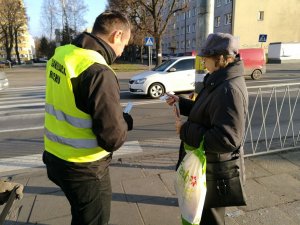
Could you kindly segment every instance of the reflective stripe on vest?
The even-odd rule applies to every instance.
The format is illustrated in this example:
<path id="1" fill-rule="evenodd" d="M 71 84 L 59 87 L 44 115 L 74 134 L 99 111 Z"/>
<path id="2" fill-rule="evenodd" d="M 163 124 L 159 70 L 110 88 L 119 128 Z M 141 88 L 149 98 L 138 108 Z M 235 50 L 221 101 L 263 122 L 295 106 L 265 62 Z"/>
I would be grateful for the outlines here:
<path id="1" fill-rule="evenodd" d="M 92 130 L 92 119 L 90 115 L 77 108 L 73 91 L 73 87 L 71 79 L 77 77 L 93 64 L 98 63 L 106 66 L 112 70 L 107 64 L 104 58 L 98 52 L 80 48 L 70 44 L 56 48 L 54 56 L 48 61 L 46 71 L 47 76 L 45 114 L 45 129 L 44 136 L 45 150 L 66 161 L 84 163 L 98 160 L 110 154 L 99 146 L 95 135 Z"/>
<path id="2" fill-rule="evenodd" d="M 65 138 L 56 135 L 45 128 L 44 133 L 49 140 L 60 143 L 62 144 L 71 146 L 75 148 L 97 148 L 98 146 L 96 139 L 75 139 Z"/>
<path id="3" fill-rule="evenodd" d="M 45 111 L 50 114 L 56 117 L 56 119 L 61 121 L 65 121 L 73 126 L 80 128 L 91 128 L 92 126 L 92 121 L 87 119 L 83 119 L 74 117 L 66 114 L 60 110 L 55 110 L 54 106 L 46 103 L 45 106 Z"/>

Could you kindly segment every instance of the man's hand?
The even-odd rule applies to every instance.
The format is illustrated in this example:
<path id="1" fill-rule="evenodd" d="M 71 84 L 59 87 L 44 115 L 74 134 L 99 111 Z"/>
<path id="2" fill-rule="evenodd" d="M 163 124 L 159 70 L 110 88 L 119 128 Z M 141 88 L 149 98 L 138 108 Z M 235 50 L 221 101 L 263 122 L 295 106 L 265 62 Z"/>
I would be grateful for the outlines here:
<path id="1" fill-rule="evenodd" d="M 126 122 L 128 126 L 128 131 L 132 130 L 133 128 L 133 120 L 130 114 L 126 113 L 123 112 L 123 115 L 124 119 Z"/>
<path id="2" fill-rule="evenodd" d="M 22 199 L 23 195 L 23 190 L 24 188 L 22 184 L 10 182 L 2 181 L 0 181 L 0 203 L 1 205 L 5 203 L 8 199 L 12 190 L 15 188 L 16 188 L 16 198 L 18 199 Z"/>

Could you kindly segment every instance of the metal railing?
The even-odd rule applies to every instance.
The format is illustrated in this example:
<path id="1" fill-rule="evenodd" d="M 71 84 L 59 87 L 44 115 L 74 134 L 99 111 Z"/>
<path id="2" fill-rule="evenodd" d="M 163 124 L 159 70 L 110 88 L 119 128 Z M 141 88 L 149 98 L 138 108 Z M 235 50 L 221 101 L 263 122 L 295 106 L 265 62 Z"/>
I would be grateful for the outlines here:
<path id="1" fill-rule="evenodd" d="M 258 155 L 300 148 L 300 105 L 299 101 L 300 89 L 300 83 L 295 83 L 291 84 L 267 85 L 262 86 L 248 87 L 249 97 L 249 106 L 246 125 L 245 135 L 243 143 L 245 151 L 245 157 L 249 156 Z"/>

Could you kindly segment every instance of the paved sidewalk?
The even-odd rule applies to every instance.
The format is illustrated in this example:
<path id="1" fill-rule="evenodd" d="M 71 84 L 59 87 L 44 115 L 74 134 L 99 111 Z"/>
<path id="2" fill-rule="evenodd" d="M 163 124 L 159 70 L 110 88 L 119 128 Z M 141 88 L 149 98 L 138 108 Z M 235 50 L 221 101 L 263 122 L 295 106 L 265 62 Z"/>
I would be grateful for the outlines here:
<path id="1" fill-rule="evenodd" d="M 123 156 L 119 158 L 114 158 L 110 168 L 113 191 L 113 195 L 110 225 L 180 225 L 180 216 L 173 184 L 175 174 L 174 169 L 178 154 L 173 151 L 153 155 Z M 246 190 L 249 204 L 245 207 L 232 207 L 227 209 L 226 225 L 300 225 L 300 150 L 248 158 L 245 160 L 247 179 Z M 5 224 L 12 224 L 21 225 L 28 224 L 51 225 L 70 225 L 71 217 L 69 204 L 60 189 L 48 180 L 44 168 L 17 171 L 11 176 L 12 180 L 25 184 L 25 194 L 23 200 L 15 202 L 13 209 Z M 0 173 L 1 177 L 5 179 L 5 175 Z"/>

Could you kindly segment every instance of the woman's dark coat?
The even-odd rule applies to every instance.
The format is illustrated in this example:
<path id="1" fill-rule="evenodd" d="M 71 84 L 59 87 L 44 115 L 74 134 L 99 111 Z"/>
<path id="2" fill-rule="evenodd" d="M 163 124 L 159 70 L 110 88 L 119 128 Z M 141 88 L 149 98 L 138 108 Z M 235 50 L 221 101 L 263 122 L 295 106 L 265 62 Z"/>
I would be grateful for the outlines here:
<path id="1" fill-rule="evenodd" d="M 199 147 L 201 141 L 204 137 L 204 146 L 207 162 L 218 162 L 232 159 L 232 153 L 240 148 L 240 155 L 243 156 L 243 149 L 240 147 L 244 138 L 246 116 L 248 108 L 248 95 L 243 73 L 243 61 L 237 61 L 228 65 L 227 67 L 206 75 L 203 84 L 203 88 L 200 92 L 195 101 L 183 98 L 180 98 L 179 105 L 181 114 L 189 117 L 188 120 L 182 126 L 180 132 L 180 139 L 187 144 L 194 147 Z M 244 175 L 244 162 L 242 156 L 240 174 L 243 181 L 245 180 Z M 180 158 L 182 159 L 183 155 L 180 153 Z"/>

